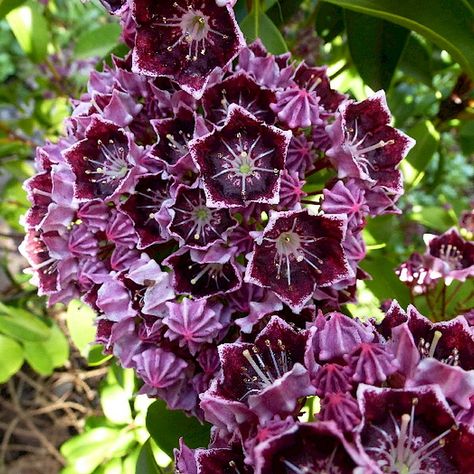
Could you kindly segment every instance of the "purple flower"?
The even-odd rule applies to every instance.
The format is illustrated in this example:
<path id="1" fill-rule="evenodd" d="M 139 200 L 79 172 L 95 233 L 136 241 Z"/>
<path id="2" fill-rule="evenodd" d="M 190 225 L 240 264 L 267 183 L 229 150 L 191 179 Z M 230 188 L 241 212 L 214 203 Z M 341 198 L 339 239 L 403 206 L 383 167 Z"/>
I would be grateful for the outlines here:
<path id="1" fill-rule="evenodd" d="M 252 253 L 249 258 L 245 280 L 254 284 L 272 289 L 280 298 L 284 302 L 297 312 L 303 308 L 317 287 L 328 286 L 352 275 L 341 245 L 345 230 L 345 221 L 334 216 L 319 216 L 311 215 L 306 211 L 273 212 L 266 227 L 257 240 Z"/>
<path id="2" fill-rule="evenodd" d="M 402 182 L 401 173 L 395 168 L 414 145 L 414 141 L 403 133 L 390 126 L 390 115 L 383 92 L 379 92 L 366 100 L 358 103 L 347 101 L 340 106 L 335 122 L 327 127 L 327 131 L 330 135 L 333 142 L 332 147 L 327 151 L 327 155 L 337 170 L 339 178 L 350 177 L 361 179 L 371 185 L 375 185 L 394 192 L 400 192 L 402 188 Z"/>
<path id="3" fill-rule="evenodd" d="M 166 303 L 169 313 L 163 320 L 168 329 L 164 335 L 171 340 L 178 340 L 180 346 L 187 346 L 191 354 L 194 356 L 204 343 L 212 343 L 220 332 L 224 326 L 221 321 L 223 309 L 222 304 L 209 305 L 205 300 L 195 301 L 186 298 L 180 303 Z"/>
<path id="4" fill-rule="evenodd" d="M 252 420 L 255 415 L 262 421 L 268 421 L 275 415 L 287 415 L 297 411 L 298 398 L 315 393 L 310 383 L 307 370 L 303 366 L 304 347 L 307 337 L 307 332 L 295 332 L 289 325 L 275 315 L 265 328 L 256 338 L 254 344 L 239 342 L 231 344 L 221 344 L 219 348 L 222 370 L 221 376 L 213 382 L 209 391 L 202 395 L 201 405 L 207 419 L 217 425 L 232 430 L 235 425 L 245 420 Z"/>
<path id="5" fill-rule="evenodd" d="M 75 196 L 82 200 L 98 198 L 115 198 L 120 193 L 128 191 L 133 185 L 134 177 L 143 172 L 139 164 L 140 158 L 143 153 L 134 142 L 132 137 L 114 124 L 94 116 L 85 132 L 85 138 L 69 148 L 64 153 L 66 159 L 70 165 L 76 177 L 75 188 Z"/>
<path id="6" fill-rule="evenodd" d="M 366 453 L 377 465 L 381 472 L 407 472 L 448 473 L 469 472 L 474 464 L 473 448 L 474 444 L 474 434 L 461 426 L 457 426 L 453 414 L 437 386 L 425 386 L 417 389 L 405 390 L 384 389 L 361 385 L 358 391 L 358 401 L 364 419 L 356 429 L 360 436 L 359 443 Z"/>
<path id="7" fill-rule="evenodd" d="M 228 209 L 221 209 L 209 208 L 206 204 L 206 199 L 204 193 L 201 189 L 188 187 L 181 184 L 177 190 L 174 202 L 170 207 L 170 211 L 174 214 L 168 227 L 170 233 L 178 238 L 182 244 L 184 244 L 191 248 L 199 248 L 203 249 L 207 248 L 217 241 L 225 240 L 230 230 L 237 225 L 237 221 L 232 218 Z"/>
<path id="8" fill-rule="evenodd" d="M 474 276 L 474 242 L 464 240 L 456 229 L 453 228 L 439 236 L 426 236 L 428 249 L 427 250 L 428 255 L 434 257 L 443 264 L 442 272 L 447 284 L 454 280 L 465 281 L 466 278 Z"/>
<path id="9" fill-rule="evenodd" d="M 253 202 L 272 204 L 277 204 L 279 200 L 280 174 L 284 167 L 287 149 L 291 136 L 291 132 L 285 132 L 275 127 L 269 126 L 258 120 L 238 105 L 230 105 L 226 123 L 222 128 L 193 141 L 190 146 L 193 159 L 202 175 L 202 182 L 206 195 L 208 207 L 241 207 Z"/>
<path id="10" fill-rule="evenodd" d="M 357 466 L 362 466 L 355 452 L 344 439 L 342 434 L 333 423 L 321 422 L 317 423 L 299 423 L 280 434 L 262 442 L 255 447 L 255 473 L 260 474 L 318 472 L 337 473 L 356 472 Z"/>
<path id="11" fill-rule="evenodd" d="M 205 298 L 215 295 L 228 293 L 237 290 L 241 285 L 241 274 L 239 269 L 233 259 L 233 255 L 223 253 L 221 257 L 214 258 L 212 254 L 206 255 L 193 250 L 189 251 L 184 248 L 166 259 L 163 263 L 172 269 L 172 285 L 177 294 L 188 294 L 198 299 Z"/>
<path id="12" fill-rule="evenodd" d="M 236 22 L 232 9 L 229 5 L 219 7 L 214 1 L 204 2 L 189 0 L 179 3 L 171 0 L 156 2 L 149 0 L 132 0 L 132 9 L 137 26 L 133 59 L 134 71 L 143 74 L 168 77 L 176 81 L 182 88 L 196 97 L 200 98 L 212 71 L 216 68 L 223 68 L 235 57 L 245 44 L 242 34 Z"/>
<path id="13" fill-rule="evenodd" d="M 258 119 L 270 124 L 274 124 L 275 116 L 270 108 L 270 104 L 276 99 L 273 91 L 260 87 L 247 73 L 241 72 L 233 75 L 207 89 L 202 99 L 202 102 L 206 118 L 219 127 L 225 124 L 229 111 L 230 104 L 235 104 L 241 107 Z"/>

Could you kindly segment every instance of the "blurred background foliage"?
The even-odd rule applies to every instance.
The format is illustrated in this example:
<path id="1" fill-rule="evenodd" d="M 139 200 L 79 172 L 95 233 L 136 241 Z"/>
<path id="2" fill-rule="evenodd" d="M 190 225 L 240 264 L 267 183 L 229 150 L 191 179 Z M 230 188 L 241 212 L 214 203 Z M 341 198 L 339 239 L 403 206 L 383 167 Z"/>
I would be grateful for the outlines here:
<path id="1" fill-rule="evenodd" d="M 167 411 L 162 404 L 136 395 L 138 387 L 132 372 L 118 368 L 92 341 L 94 337 L 93 313 L 77 301 L 66 308 L 48 308 L 22 271 L 25 265 L 16 249 L 22 238 L 21 217 L 29 207 L 21 183 L 33 173 L 32 161 L 35 147 L 60 136 L 64 119 L 70 114 L 70 100 L 85 91 L 89 72 L 111 58 L 110 54 L 125 55 L 127 49 L 119 42 L 120 26 L 104 12 L 98 0 L 0 0 L 0 350 L 1 432 L 0 468 L 12 473 L 61 472 L 69 474 L 115 474 L 171 472 L 170 457 L 182 433 L 190 446 L 201 446 L 209 431 L 181 414 Z M 370 251 L 362 266 L 373 276 L 359 287 L 359 305 L 348 305 L 347 311 L 358 317 L 377 317 L 382 301 L 396 297 L 403 306 L 410 302 L 410 294 L 397 278 L 393 270 L 414 251 L 423 252 L 423 233 L 440 233 L 457 224 L 461 212 L 472 208 L 474 197 L 474 6 L 473 0 L 279 0 L 239 0 L 234 9 L 248 41 L 260 37 L 271 52 L 278 54 L 287 51 L 313 65 L 326 65 L 335 88 L 361 100 L 380 88 L 385 89 L 395 124 L 418 141 L 402 167 L 407 191 L 399 203 L 402 213 L 378 218 L 369 223 L 365 236 Z M 423 313 L 430 315 L 424 299 L 416 301 Z M 472 281 L 458 296 L 460 300 L 472 291 Z M 460 308 L 454 298 L 450 310 L 453 316 Z M 318 176 L 308 184 L 317 187 Z"/>

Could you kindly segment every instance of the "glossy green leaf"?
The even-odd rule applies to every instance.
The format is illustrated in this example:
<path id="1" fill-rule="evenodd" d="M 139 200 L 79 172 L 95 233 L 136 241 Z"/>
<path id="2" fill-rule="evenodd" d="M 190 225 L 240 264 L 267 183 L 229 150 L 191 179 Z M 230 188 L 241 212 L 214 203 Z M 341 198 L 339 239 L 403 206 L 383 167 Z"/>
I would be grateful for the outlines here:
<path id="1" fill-rule="evenodd" d="M 132 414 L 129 402 L 129 399 L 125 391 L 119 385 L 105 385 L 100 391 L 100 400 L 103 411 L 108 420 L 115 424 L 121 425 L 122 424 L 128 424 L 132 422 Z"/>
<path id="2" fill-rule="evenodd" d="M 120 25 L 113 23 L 107 23 L 109 24 L 102 25 L 92 30 L 85 32 L 78 38 L 74 52 L 75 57 L 79 59 L 84 58 L 95 57 L 93 56 L 103 57 L 113 49 L 117 45 L 119 36 L 121 31 Z"/>
<path id="3" fill-rule="evenodd" d="M 94 341 L 96 332 L 96 328 L 94 324 L 96 314 L 90 307 L 79 300 L 74 300 L 69 303 L 66 314 L 66 321 L 70 336 L 74 344 L 79 350 L 83 357 L 87 357 Z"/>
<path id="4" fill-rule="evenodd" d="M 32 342 L 44 341 L 49 338 L 51 331 L 47 324 L 42 321 L 39 317 L 35 316 L 23 309 L 4 305 L 0 303 L 0 332 L 21 341 L 34 341 Z"/>
<path id="5" fill-rule="evenodd" d="M 401 167 L 406 183 L 411 186 L 416 186 L 424 178 L 425 170 L 438 148 L 440 138 L 440 134 L 429 120 L 418 123 L 408 131 L 408 135 L 416 140 L 416 144 L 410 152 L 406 159 L 401 163 Z"/>
<path id="6" fill-rule="evenodd" d="M 24 361 L 23 350 L 20 344 L 19 344 L 14 340 L 6 336 L 0 334 L 0 354 L 2 354 L 2 360 L 0 364 L 0 383 L 4 383 L 20 369 Z"/>
<path id="7" fill-rule="evenodd" d="M 362 78 L 373 90 L 388 89 L 408 38 L 409 33 L 407 29 L 381 19 L 346 10 L 345 19 L 349 48 L 352 60 Z"/>
<path id="8" fill-rule="evenodd" d="M 0 0 L 0 19 L 4 17 L 7 13 L 23 4 L 27 0 Z"/>
<path id="9" fill-rule="evenodd" d="M 330 42 L 344 30 L 344 14 L 342 9 L 338 6 L 322 2 L 319 7 L 316 18 L 315 26 L 317 34 L 327 42 Z"/>
<path id="10" fill-rule="evenodd" d="M 39 342 L 24 342 L 24 352 L 26 361 L 30 364 L 33 369 L 42 375 L 49 375 L 53 372 L 54 368 L 64 365 L 69 356 L 69 347 L 67 339 L 57 325 L 53 324 L 51 328 L 50 336 L 47 340 Z"/>
<path id="11" fill-rule="evenodd" d="M 418 35 L 412 33 L 409 37 L 399 63 L 400 69 L 406 74 L 422 82 L 431 87 L 432 83 L 432 65 L 430 52 L 426 43 L 425 40 Z"/>
<path id="12" fill-rule="evenodd" d="M 24 4 L 10 11 L 6 16 L 7 21 L 23 51 L 27 54 L 30 59 L 35 62 L 41 62 L 47 57 L 47 48 L 49 40 L 49 31 L 47 22 L 43 14 L 43 9 L 40 3 L 34 0 L 30 0 Z"/>
<path id="13" fill-rule="evenodd" d="M 143 474 L 159 474 L 162 472 L 155 459 L 151 445 L 151 438 L 141 447 L 140 453 L 137 460 L 136 467 L 136 473 Z"/>
<path id="14" fill-rule="evenodd" d="M 183 437 L 187 446 L 191 448 L 204 447 L 208 445 L 210 433 L 210 424 L 202 424 L 195 418 L 189 417 L 181 411 L 167 409 L 165 403 L 160 400 L 156 400 L 148 409 L 146 420 L 146 425 L 151 436 L 158 446 L 167 454 L 173 458 L 173 449 L 178 447 L 180 437 Z"/>
<path id="15" fill-rule="evenodd" d="M 451 213 L 445 208 L 441 206 L 415 206 L 413 212 L 409 216 L 410 219 L 440 233 L 457 224 L 456 220 L 452 218 Z"/>
<path id="16" fill-rule="evenodd" d="M 260 38 L 270 53 L 277 54 L 285 53 L 288 49 L 286 43 L 277 27 L 264 12 L 255 7 L 244 19 L 241 23 L 241 28 L 246 38 L 249 43 L 258 38 Z"/>
<path id="17" fill-rule="evenodd" d="M 461 65 L 471 77 L 474 77 L 474 37 L 473 33 L 474 7 L 466 1 L 421 0 L 323 0 L 330 3 L 361 13 L 381 18 L 415 31 L 449 52 Z"/>

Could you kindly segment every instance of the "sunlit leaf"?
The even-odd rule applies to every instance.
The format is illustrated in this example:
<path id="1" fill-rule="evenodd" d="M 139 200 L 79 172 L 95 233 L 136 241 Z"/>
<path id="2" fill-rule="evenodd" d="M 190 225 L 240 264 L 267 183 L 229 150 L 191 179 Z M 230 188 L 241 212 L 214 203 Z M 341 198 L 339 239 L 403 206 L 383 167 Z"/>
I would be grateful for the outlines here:
<path id="1" fill-rule="evenodd" d="M 2 354 L 2 360 L 0 364 L 0 383 L 4 383 L 21 368 L 24 359 L 23 354 L 23 350 L 20 344 L 19 344 L 14 340 L 6 336 L 0 334 L 0 354 Z"/>

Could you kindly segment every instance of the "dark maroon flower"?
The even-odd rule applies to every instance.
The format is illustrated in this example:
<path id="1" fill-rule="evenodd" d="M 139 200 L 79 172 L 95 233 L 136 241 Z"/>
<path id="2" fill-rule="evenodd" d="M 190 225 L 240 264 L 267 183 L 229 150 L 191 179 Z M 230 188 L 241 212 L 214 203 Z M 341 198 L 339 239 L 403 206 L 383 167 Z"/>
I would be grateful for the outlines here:
<path id="1" fill-rule="evenodd" d="M 439 236 L 427 236 L 428 249 L 426 253 L 440 260 L 443 264 L 442 272 L 447 284 L 449 284 L 454 280 L 465 281 L 466 278 L 474 276 L 474 242 L 467 241 L 462 238 L 456 228 L 453 228 Z"/>
<path id="2" fill-rule="evenodd" d="M 187 294 L 191 295 L 195 298 L 206 298 L 213 295 L 227 293 L 238 289 L 241 284 L 241 276 L 240 271 L 234 262 L 232 255 L 225 255 L 219 259 L 210 258 L 206 258 L 194 251 L 185 249 L 168 257 L 163 263 L 172 268 L 172 285 L 177 294 Z"/>
<path id="3" fill-rule="evenodd" d="M 78 142 L 65 151 L 64 154 L 76 177 L 75 188 L 75 194 L 78 199 L 115 198 L 121 193 L 129 191 L 132 187 L 135 177 L 145 171 L 139 164 L 140 157 L 143 153 L 135 144 L 131 136 L 112 123 L 99 118 L 93 117 L 86 131 L 85 139 Z"/>
<path id="4" fill-rule="evenodd" d="M 153 244 L 160 243 L 167 240 L 164 234 L 164 228 L 168 224 L 167 220 L 169 217 L 164 208 L 164 204 L 166 200 L 170 199 L 170 188 L 173 181 L 164 179 L 162 174 L 156 175 L 148 175 L 138 179 L 134 189 L 129 198 L 124 203 L 120 205 L 120 209 L 130 217 L 132 221 L 139 238 L 138 248 L 145 248 Z"/>
<path id="5" fill-rule="evenodd" d="M 234 104 L 239 105 L 258 119 L 270 124 L 274 124 L 275 116 L 270 108 L 270 104 L 276 99 L 274 93 L 270 90 L 261 88 L 251 77 L 244 72 L 240 72 L 233 75 L 208 89 L 202 98 L 202 102 L 206 118 L 218 126 L 224 125 L 229 111 L 229 105 Z"/>
<path id="6" fill-rule="evenodd" d="M 217 209 L 207 207 L 204 193 L 201 189 L 180 185 L 177 191 L 175 201 L 171 207 L 171 212 L 174 214 L 168 228 L 171 234 L 179 239 L 184 244 L 191 248 L 207 248 L 218 240 L 225 241 L 229 231 L 237 225 L 237 221 L 232 218 L 228 209 Z"/>
<path id="7" fill-rule="evenodd" d="M 409 390 L 401 390 L 385 389 L 361 385 L 358 391 L 358 398 L 363 420 L 356 429 L 360 437 L 360 444 L 368 455 L 378 466 L 381 472 L 444 474 L 471 472 L 474 464 L 474 434 L 462 426 L 457 426 L 453 414 L 437 386 L 427 386 Z"/>
<path id="8" fill-rule="evenodd" d="M 258 416 L 261 421 L 268 421 L 275 415 L 283 415 L 292 414 L 298 407 L 298 398 L 315 393 L 310 383 L 307 370 L 302 365 L 307 335 L 306 331 L 296 332 L 288 324 L 278 317 L 274 316 L 262 332 L 258 334 L 254 344 L 237 342 L 232 344 L 223 344 L 219 346 L 219 355 L 221 360 L 222 374 L 202 397 L 201 405 L 209 421 L 229 429 L 245 420 L 252 420 L 252 416 Z"/>
<path id="9" fill-rule="evenodd" d="M 329 473 L 343 473 L 358 472 L 356 468 L 364 464 L 359 464 L 355 450 L 350 448 L 343 436 L 334 423 L 328 422 L 321 422 L 317 423 L 298 423 L 279 435 L 267 439 L 255 447 L 255 474 Z M 367 470 L 362 472 L 371 472 Z"/>
<path id="10" fill-rule="evenodd" d="M 466 230 L 466 231 L 474 234 L 474 209 L 470 210 L 472 211 L 464 211 L 461 215 L 459 220 L 459 224 L 461 228 Z"/>
<path id="11" fill-rule="evenodd" d="M 196 118 L 195 114 L 191 111 L 187 109 L 182 109 L 172 118 L 161 119 L 152 121 L 152 123 L 158 138 L 157 144 L 153 148 L 153 153 L 165 167 L 169 173 L 176 175 L 181 175 L 195 169 L 189 153 L 189 142 L 201 135 Z"/>
<path id="12" fill-rule="evenodd" d="M 211 207 L 241 207 L 253 202 L 271 204 L 277 204 L 279 200 L 280 174 L 284 168 L 287 149 L 291 136 L 291 132 L 285 132 L 275 127 L 264 124 L 239 106 L 232 104 L 229 108 L 227 123 L 222 128 L 195 140 L 190 144 L 191 154 L 202 175 L 202 182 L 207 198 L 207 204 Z"/>
<path id="13" fill-rule="evenodd" d="M 331 88 L 328 76 L 327 75 L 327 67 L 309 67 L 303 61 L 297 68 L 294 78 L 294 81 L 302 88 L 312 91 L 316 93 L 325 112 L 335 112 L 340 104 L 346 99 L 345 95 L 339 93 Z"/>
<path id="14" fill-rule="evenodd" d="M 337 170 L 339 178 L 350 177 L 362 179 L 371 185 L 377 184 L 387 190 L 400 193 L 402 186 L 401 173 L 396 167 L 414 145 L 414 140 L 389 125 L 391 116 L 386 103 L 385 95 L 382 90 L 363 102 L 346 102 L 341 105 L 335 122 L 326 128 L 333 142 L 332 147 L 327 151 L 327 155 Z"/>
<path id="15" fill-rule="evenodd" d="M 174 80 L 185 90 L 197 98 L 201 96 L 210 74 L 216 68 L 223 68 L 235 57 L 245 44 L 242 34 L 236 22 L 232 9 L 229 5 L 220 7 L 213 1 L 205 2 L 194 0 L 187 0 L 179 2 L 169 0 L 157 2 L 150 0 L 133 0 L 132 9 L 137 26 L 133 56 L 134 71 L 144 74 L 168 77 Z"/>
<path id="16" fill-rule="evenodd" d="M 422 255 L 416 252 L 410 255 L 407 261 L 403 262 L 395 271 L 401 281 L 411 288 L 414 294 L 423 294 L 425 293 L 436 284 L 437 280 L 442 277 L 443 263 L 430 255 Z"/>
<path id="17" fill-rule="evenodd" d="M 287 304 L 295 311 L 301 310 L 308 301 L 316 288 L 331 285 L 352 275 L 341 245 L 345 230 L 345 220 L 332 216 L 319 216 L 311 215 L 306 211 L 273 212 L 265 229 L 257 240 L 249 260 L 245 280 L 254 284 L 270 288 Z"/>

